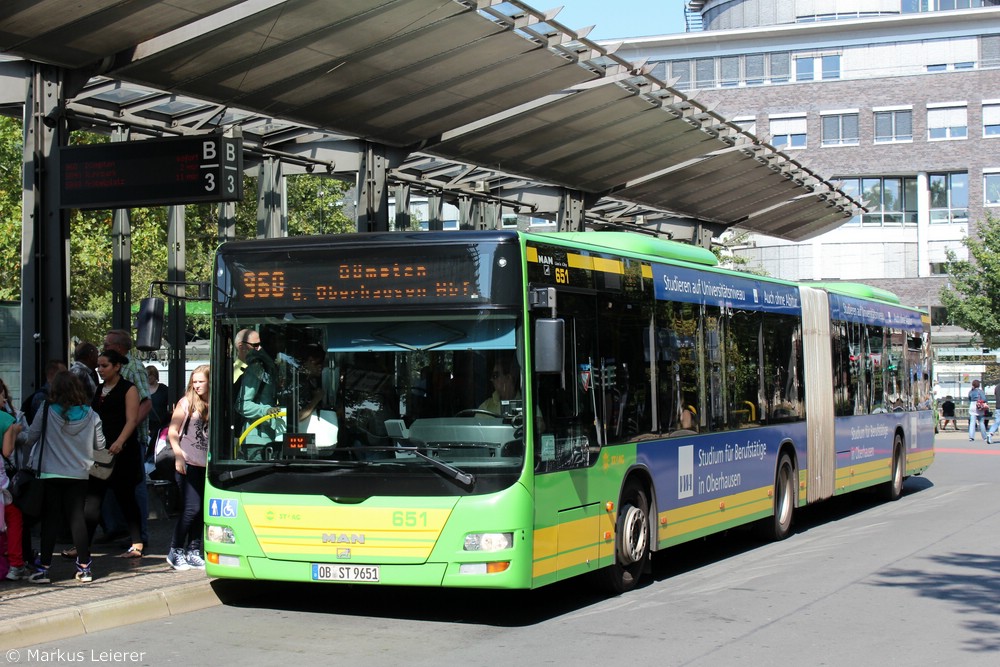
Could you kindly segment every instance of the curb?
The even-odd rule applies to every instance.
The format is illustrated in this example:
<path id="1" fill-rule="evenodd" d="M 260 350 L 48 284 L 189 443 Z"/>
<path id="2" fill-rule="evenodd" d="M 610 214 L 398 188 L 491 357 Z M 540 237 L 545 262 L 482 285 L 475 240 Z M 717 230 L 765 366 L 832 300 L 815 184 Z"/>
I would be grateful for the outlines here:
<path id="1" fill-rule="evenodd" d="M 73 637 L 140 622 L 155 620 L 219 605 L 221 601 L 212 586 L 212 579 L 139 593 L 125 598 L 114 598 L 83 605 L 76 608 L 36 614 L 7 620 L 0 624 L 0 650 L 29 646 Z"/>

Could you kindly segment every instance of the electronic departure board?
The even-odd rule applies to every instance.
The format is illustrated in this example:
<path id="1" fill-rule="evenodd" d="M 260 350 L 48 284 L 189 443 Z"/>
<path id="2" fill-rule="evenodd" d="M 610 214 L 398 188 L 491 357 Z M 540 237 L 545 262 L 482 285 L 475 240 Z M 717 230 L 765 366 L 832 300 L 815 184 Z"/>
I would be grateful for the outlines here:
<path id="1" fill-rule="evenodd" d="M 79 146 L 62 147 L 59 152 L 60 188 L 60 208 L 91 209 L 203 203 L 241 200 L 243 193 L 243 164 L 242 139 L 216 136 L 158 139 Z"/>
<path id="2" fill-rule="evenodd" d="M 314 248 L 279 254 L 265 253 L 222 254 L 222 261 L 228 268 L 228 289 L 222 287 L 221 292 L 230 294 L 228 306 L 240 309 L 308 310 L 343 307 L 518 303 L 521 280 L 516 246 L 469 245 L 371 246 L 366 248 L 325 246 L 318 240 Z"/>

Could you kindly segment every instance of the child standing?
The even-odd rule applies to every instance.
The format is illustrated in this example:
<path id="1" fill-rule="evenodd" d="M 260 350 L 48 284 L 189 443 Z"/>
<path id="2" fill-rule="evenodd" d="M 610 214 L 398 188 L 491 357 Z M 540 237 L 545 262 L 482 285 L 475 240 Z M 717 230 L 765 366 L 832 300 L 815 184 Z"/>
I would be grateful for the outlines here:
<path id="1" fill-rule="evenodd" d="M 4 469 L 0 469 L 0 500 L 2 500 L 2 512 L 0 512 L 0 531 L 6 534 L 6 552 L 9 568 L 5 575 L 6 579 L 15 581 L 26 577 L 29 573 L 25 566 L 23 550 L 23 520 L 22 513 L 13 503 L 9 489 L 9 480 Z M 4 459 L 8 460 L 14 455 L 16 439 L 21 429 L 21 424 L 16 422 L 15 412 L 9 402 L 4 387 L 0 392 L 0 434 L 2 434 L 2 451 Z M 0 551 L 0 557 L 4 553 Z"/>

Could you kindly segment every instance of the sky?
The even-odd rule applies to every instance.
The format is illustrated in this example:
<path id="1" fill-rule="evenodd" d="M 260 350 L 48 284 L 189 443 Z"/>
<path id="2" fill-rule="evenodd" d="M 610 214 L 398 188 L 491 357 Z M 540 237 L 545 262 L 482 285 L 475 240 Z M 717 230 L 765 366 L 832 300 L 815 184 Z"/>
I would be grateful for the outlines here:
<path id="1" fill-rule="evenodd" d="M 544 11 L 554 7 L 563 6 L 556 20 L 572 30 L 592 25 L 596 26 L 589 36 L 593 41 L 625 37 L 636 37 L 685 32 L 683 0 L 559 0 L 546 2 L 542 0 L 527 0 L 527 4 L 536 9 Z"/>

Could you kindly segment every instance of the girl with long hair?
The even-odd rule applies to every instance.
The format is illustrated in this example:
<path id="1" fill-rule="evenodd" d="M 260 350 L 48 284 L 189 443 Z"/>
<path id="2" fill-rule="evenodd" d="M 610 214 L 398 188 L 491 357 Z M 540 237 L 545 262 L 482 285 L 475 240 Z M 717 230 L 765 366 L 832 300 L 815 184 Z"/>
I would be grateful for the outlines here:
<path id="1" fill-rule="evenodd" d="M 48 573 L 58 533 L 64 521 L 68 523 L 76 551 L 76 579 L 84 584 L 92 580 L 90 545 L 84 514 L 85 499 L 89 486 L 89 474 L 95 449 L 103 449 L 106 444 L 100 417 L 88 406 L 89 398 L 80 380 L 69 371 L 63 370 L 54 375 L 49 388 L 49 401 L 43 405 L 46 413 L 33 421 L 26 437 L 27 443 L 35 443 L 31 457 L 32 464 L 36 466 L 45 488 L 41 525 L 41 549 L 38 569 L 27 578 L 33 583 L 50 583 Z"/>
<path id="2" fill-rule="evenodd" d="M 204 530 L 203 502 L 208 443 L 210 369 L 208 365 L 200 365 L 194 369 L 189 379 L 185 394 L 175 407 L 168 430 L 168 438 L 175 457 L 175 475 L 179 489 L 182 507 L 167 556 L 167 563 L 176 570 L 203 569 L 205 565 L 202 553 L 202 538 Z"/>

